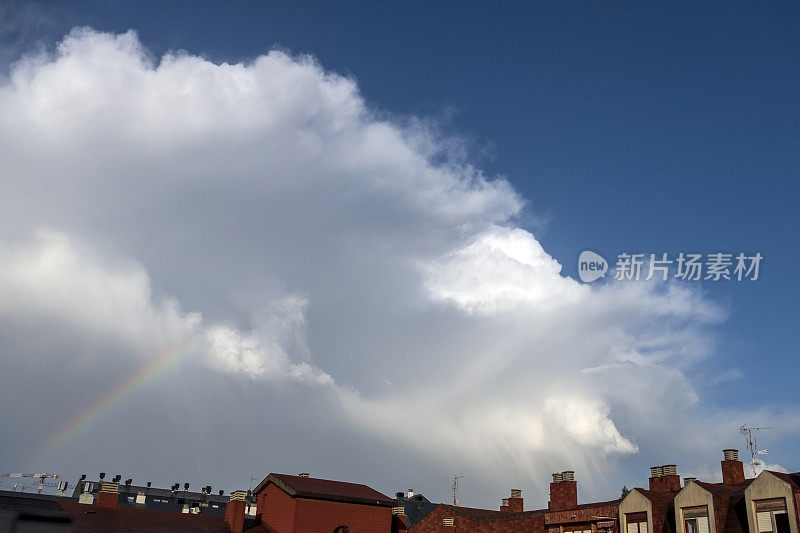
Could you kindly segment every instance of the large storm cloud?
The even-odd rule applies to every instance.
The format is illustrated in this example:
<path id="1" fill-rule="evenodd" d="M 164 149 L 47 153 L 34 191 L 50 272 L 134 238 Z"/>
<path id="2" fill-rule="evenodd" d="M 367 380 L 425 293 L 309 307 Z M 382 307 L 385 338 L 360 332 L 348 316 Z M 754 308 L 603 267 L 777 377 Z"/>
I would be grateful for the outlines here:
<path id="1" fill-rule="evenodd" d="M 53 51 L 32 54 L 14 64 L 0 88 L 0 306 L 2 321 L 2 463 L 71 472 L 117 470 L 171 484 L 174 478 L 233 485 L 271 471 L 300 471 L 369 483 L 389 493 L 413 485 L 443 499 L 452 474 L 465 474 L 464 501 L 489 506 L 513 483 L 543 505 L 548 472 L 575 468 L 587 495 L 607 496 L 627 474 L 619 460 L 643 455 L 644 464 L 666 454 L 694 459 L 728 444 L 720 435 L 743 414 L 704 403 L 690 376 L 692 364 L 714 354 L 713 329 L 726 312 L 688 287 L 645 282 L 588 287 L 569 278 L 519 219 L 526 202 L 505 179 L 488 176 L 455 155 L 433 131 L 388 120 L 365 104 L 355 81 L 327 71 L 312 58 L 273 51 L 244 64 L 217 64 L 184 51 L 153 58 L 133 31 L 120 35 L 75 28 Z M 98 414 L 70 439 L 47 446 L 53 435 L 101 396 L 170 349 L 190 342 L 192 353 Z M 674 427 L 685 428 L 683 439 L 674 440 Z"/>

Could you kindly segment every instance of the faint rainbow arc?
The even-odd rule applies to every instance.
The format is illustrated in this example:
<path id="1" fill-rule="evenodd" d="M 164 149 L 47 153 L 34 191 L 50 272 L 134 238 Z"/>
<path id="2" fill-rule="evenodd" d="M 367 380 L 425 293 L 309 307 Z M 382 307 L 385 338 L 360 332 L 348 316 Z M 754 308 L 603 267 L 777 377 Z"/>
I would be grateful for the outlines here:
<path id="1" fill-rule="evenodd" d="M 191 353 L 198 343 L 197 338 L 193 337 L 165 351 L 131 375 L 119 382 L 116 386 L 94 401 L 86 408 L 68 420 L 49 438 L 35 455 L 39 460 L 48 456 L 86 427 L 91 424 L 94 419 L 118 403 L 125 397 L 144 384 L 154 378 Z"/>

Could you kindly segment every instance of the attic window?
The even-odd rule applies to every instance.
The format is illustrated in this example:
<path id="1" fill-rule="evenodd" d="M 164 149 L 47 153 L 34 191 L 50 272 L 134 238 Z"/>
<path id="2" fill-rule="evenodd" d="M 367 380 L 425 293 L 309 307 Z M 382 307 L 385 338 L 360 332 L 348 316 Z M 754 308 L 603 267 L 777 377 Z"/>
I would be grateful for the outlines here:
<path id="1" fill-rule="evenodd" d="M 628 513 L 625 515 L 626 527 L 626 533 L 648 533 L 647 512 Z"/>
<path id="2" fill-rule="evenodd" d="M 755 501 L 756 519 L 758 533 L 789 533 L 790 529 L 789 524 L 788 515 L 786 511 L 786 502 L 783 498 Z"/>
<path id="3" fill-rule="evenodd" d="M 338 526 L 334 531 L 334 533 L 350 533 L 350 531 L 348 527 L 344 526 Z"/>

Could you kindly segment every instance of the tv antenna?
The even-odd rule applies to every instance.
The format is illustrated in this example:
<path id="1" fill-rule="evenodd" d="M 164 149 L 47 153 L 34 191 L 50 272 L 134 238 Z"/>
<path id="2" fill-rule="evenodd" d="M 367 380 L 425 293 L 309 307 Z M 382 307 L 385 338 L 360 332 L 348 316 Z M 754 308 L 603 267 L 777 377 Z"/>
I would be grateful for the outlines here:
<path id="1" fill-rule="evenodd" d="M 453 493 L 453 504 L 454 506 L 458 506 L 457 494 L 458 486 L 458 480 L 464 477 L 463 475 L 461 476 L 454 476 L 452 487 Z"/>
<path id="2" fill-rule="evenodd" d="M 759 455 L 768 454 L 767 449 L 758 450 L 757 442 L 757 438 L 753 433 L 757 431 L 773 429 L 770 427 L 747 427 L 747 423 L 746 423 L 740 427 L 739 431 L 746 438 L 747 446 L 751 454 L 751 466 L 754 478 L 758 474 L 757 467 L 762 466 L 764 462 L 759 459 Z"/>

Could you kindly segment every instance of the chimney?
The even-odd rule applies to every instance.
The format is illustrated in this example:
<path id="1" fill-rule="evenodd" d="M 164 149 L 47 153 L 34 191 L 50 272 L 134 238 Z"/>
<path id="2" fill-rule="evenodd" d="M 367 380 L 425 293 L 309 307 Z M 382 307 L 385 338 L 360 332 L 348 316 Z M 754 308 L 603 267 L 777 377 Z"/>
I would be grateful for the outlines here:
<path id="1" fill-rule="evenodd" d="M 246 501 L 246 491 L 242 490 L 238 490 L 231 493 L 230 499 L 226 506 L 224 519 L 226 532 L 233 533 L 242 533 L 244 524 Z"/>
<path id="2" fill-rule="evenodd" d="M 119 482 L 102 482 L 101 488 L 97 496 L 96 505 L 108 508 L 116 508 L 118 505 Z"/>
<path id="3" fill-rule="evenodd" d="M 412 489 L 408 489 L 407 494 L 407 496 L 409 499 L 413 497 L 414 495 L 414 490 Z"/>
<path id="4" fill-rule="evenodd" d="M 560 511 L 575 508 L 577 505 L 577 483 L 574 479 L 574 471 L 565 471 L 559 474 L 553 474 L 553 481 L 550 485 L 550 500 L 548 505 L 549 511 Z"/>
<path id="5" fill-rule="evenodd" d="M 508 511 L 509 503 L 509 499 L 507 498 L 503 498 L 501 501 L 500 511 Z"/>
<path id="6" fill-rule="evenodd" d="M 728 487 L 732 487 L 745 482 L 744 469 L 743 464 L 739 459 L 738 454 L 738 450 L 734 449 L 723 449 L 724 458 L 721 464 L 723 482 L 723 486 Z"/>
<path id="7" fill-rule="evenodd" d="M 519 489 L 511 489 L 511 496 L 507 500 L 507 511 L 516 513 L 519 512 L 523 512 L 523 504 L 522 491 Z"/>
<path id="8" fill-rule="evenodd" d="M 679 475 L 677 475 L 677 467 L 673 464 L 650 467 L 651 475 L 649 479 L 649 489 L 654 491 L 667 492 L 678 492 L 681 488 L 681 480 Z"/>
<path id="9" fill-rule="evenodd" d="M 403 513 L 393 513 L 391 529 L 391 533 L 407 533 L 408 529 L 408 521 L 407 516 Z"/>

